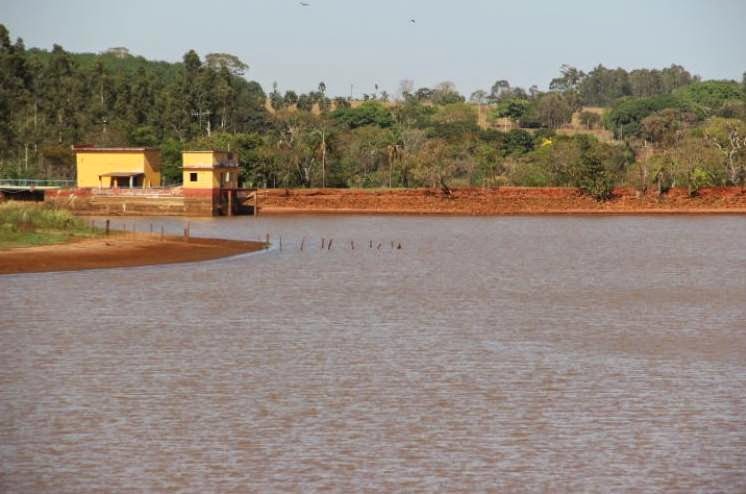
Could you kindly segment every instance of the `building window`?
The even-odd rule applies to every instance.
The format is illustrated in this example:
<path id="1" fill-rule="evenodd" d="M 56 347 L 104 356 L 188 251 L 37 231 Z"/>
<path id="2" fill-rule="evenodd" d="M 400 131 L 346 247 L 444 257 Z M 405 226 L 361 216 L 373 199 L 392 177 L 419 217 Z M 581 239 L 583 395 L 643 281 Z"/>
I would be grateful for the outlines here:
<path id="1" fill-rule="evenodd" d="M 225 183 L 230 183 L 230 172 L 227 172 L 225 175 Z"/>
<path id="2" fill-rule="evenodd" d="M 198 174 L 195 172 L 191 172 L 189 175 L 190 182 L 197 182 L 198 180 Z"/>

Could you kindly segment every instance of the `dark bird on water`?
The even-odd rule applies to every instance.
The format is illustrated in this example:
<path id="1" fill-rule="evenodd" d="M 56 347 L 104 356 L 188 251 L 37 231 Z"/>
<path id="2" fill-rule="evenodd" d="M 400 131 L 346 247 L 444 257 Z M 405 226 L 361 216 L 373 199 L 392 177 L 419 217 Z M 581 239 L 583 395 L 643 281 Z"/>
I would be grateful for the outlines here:
<path id="1" fill-rule="evenodd" d="M 304 2 L 299 2 L 300 5 L 304 7 L 306 7 L 310 6 L 310 3 Z"/>
<path id="2" fill-rule="evenodd" d="M 412 24 L 416 23 L 416 20 L 413 18 L 411 18 L 410 21 L 410 23 L 414 23 Z"/>

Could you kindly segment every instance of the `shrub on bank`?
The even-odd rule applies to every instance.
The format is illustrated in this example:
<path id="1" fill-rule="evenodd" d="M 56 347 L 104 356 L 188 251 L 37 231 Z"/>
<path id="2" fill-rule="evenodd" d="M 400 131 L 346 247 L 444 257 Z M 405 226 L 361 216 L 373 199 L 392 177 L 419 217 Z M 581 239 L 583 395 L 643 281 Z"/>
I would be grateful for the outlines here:
<path id="1" fill-rule="evenodd" d="M 70 211 L 58 208 L 48 204 L 27 203 L 10 201 L 5 203 L 0 203 L 0 247 L 45 244 L 61 242 L 73 237 L 94 235 L 96 231 L 88 226 L 84 221 L 74 216 Z"/>

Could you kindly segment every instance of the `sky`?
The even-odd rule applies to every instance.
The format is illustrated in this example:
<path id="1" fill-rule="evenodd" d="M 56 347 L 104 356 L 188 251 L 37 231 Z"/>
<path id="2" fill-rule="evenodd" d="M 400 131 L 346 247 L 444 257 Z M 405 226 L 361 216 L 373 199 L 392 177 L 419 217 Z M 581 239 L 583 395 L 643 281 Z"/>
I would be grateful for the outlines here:
<path id="1" fill-rule="evenodd" d="M 30 47 L 50 49 L 55 42 L 72 52 L 101 52 L 110 47 L 125 46 L 134 54 L 157 60 L 178 61 L 191 48 L 201 56 L 213 52 L 227 52 L 237 56 L 250 66 L 247 77 L 258 81 L 268 93 L 276 80 L 280 90 L 311 91 L 323 80 L 330 96 L 356 96 L 372 92 L 375 84 L 394 96 L 402 80 L 413 80 L 416 87 L 432 86 L 442 81 L 452 81 L 465 96 L 477 89 L 488 90 L 496 80 L 506 79 L 514 86 L 546 88 L 564 63 L 587 71 L 602 62 L 606 67 L 661 68 L 677 63 L 706 79 L 740 79 L 746 67 L 746 0 L 459 0 L 306 0 L 311 6 L 302 7 L 297 0 L 136 0 L 116 1 L 94 0 L 0 0 L 0 22 Z"/>

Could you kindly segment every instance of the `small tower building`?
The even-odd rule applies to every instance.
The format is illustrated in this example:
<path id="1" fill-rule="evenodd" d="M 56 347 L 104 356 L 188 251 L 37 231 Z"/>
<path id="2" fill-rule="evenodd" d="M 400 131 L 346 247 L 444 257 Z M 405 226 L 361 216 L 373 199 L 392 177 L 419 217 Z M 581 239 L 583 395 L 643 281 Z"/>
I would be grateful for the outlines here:
<path id="1" fill-rule="evenodd" d="M 237 208 L 236 194 L 238 189 L 239 163 L 235 153 L 217 150 L 208 151 L 186 151 L 182 153 L 183 171 L 183 188 L 185 211 L 187 215 L 201 216 L 208 215 L 233 215 Z"/>

